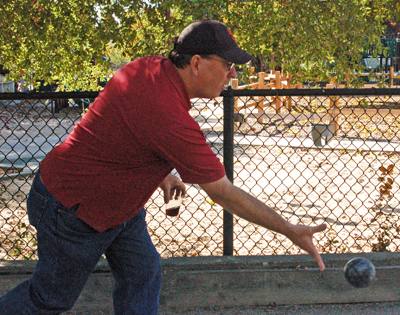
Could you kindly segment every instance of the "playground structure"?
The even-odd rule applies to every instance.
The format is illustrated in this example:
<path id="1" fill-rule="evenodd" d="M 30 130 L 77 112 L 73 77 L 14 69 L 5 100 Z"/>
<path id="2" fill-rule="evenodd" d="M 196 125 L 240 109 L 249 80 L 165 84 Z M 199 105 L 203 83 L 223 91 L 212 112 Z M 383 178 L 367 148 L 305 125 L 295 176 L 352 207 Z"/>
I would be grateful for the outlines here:
<path id="1" fill-rule="evenodd" d="M 262 96 L 258 96 L 247 100 L 243 103 L 243 99 L 235 98 L 234 103 L 234 118 L 236 122 L 243 123 L 245 120 L 245 114 L 251 113 L 258 123 L 263 124 L 264 118 L 267 114 L 273 112 L 277 115 L 292 115 L 295 120 L 298 115 L 292 109 L 299 111 L 298 106 L 293 106 L 294 99 L 290 96 L 281 96 L 277 95 L 268 97 Z M 321 139 L 324 139 L 326 143 L 336 135 L 339 129 L 340 97 L 331 95 L 319 102 L 324 104 L 326 111 L 319 115 L 315 114 L 308 118 L 311 122 L 311 134 L 316 146 L 322 145 Z M 285 89 L 300 89 L 304 87 L 301 83 L 292 84 L 290 74 L 272 70 L 267 73 L 263 72 L 254 73 L 254 67 L 250 68 L 249 84 L 239 85 L 239 79 L 231 79 L 231 88 L 235 90 L 253 89 L 251 90 L 264 89 L 270 89 L 274 90 Z M 390 66 L 388 72 L 376 73 L 374 75 L 388 78 L 389 87 L 394 87 L 395 79 L 400 79 L 400 75 L 396 74 L 394 70 L 394 66 Z M 323 89 L 347 88 L 350 81 L 349 75 L 344 82 L 337 83 L 333 79 L 324 85 Z M 371 74 L 366 73 L 358 73 L 357 77 L 364 77 Z M 308 105 L 312 103 L 312 98 L 309 98 Z"/>
<path id="2" fill-rule="evenodd" d="M 250 76 L 251 83 L 239 86 L 239 82 L 238 79 L 232 79 L 231 83 L 231 87 L 236 90 L 251 89 L 298 89 L 303 87 L 301 83 L 292 84 L 290 74 L 285 74 L 280 71 L 271 71 L 269 73 L 259 72 Z M 254 99 L 242 104 L 239 103 L 239 99 L 236 98 L 234 102 L 234 107 L 235 119 L 239 121 L 244 121 L 244 115 L 239 113 L 242 110 L 255 108 L 255 116 L 258 122 L 262 124 L 263 122 L 263 116 L 268 105 L 275 109 L 275 113 L 278 114 L 284 109 L 289 113 L 291 113 L 293 108 L 292 103 L 292 97 L 288 96 L 278 96 L 273 96 L 271 102 L 267 102 L 266 97 L 259 96 Z M 321 144 L 320 140 L 323 136 L 327 142 L 335 135 L 338 129 L 338 121 L 339 108 L 338 110 L 339 100 L 337 96 L 330 96 L 329 99 L 328 112 L 328 116 L 320 117 L 319 121 L 313 124 L 312 131 L 313 138 L 316 144 Z M 328 89 L 340 87 L 336 84 L 330 83 L 324 87 Z M 254 67 L 249 71 L 254 74 Z"/>
<path id="3" fill-rule="evenodd" d="M 293 84 L 291 82 L 291 77 L 289 73 L 283 73 L 280 71 L 275 71 L 271 70 L 269 73 L 263 72 L 258 72 L 257 75 L 252 74 L 249 78 L 252 83 L 241 85 L 239 85 L 239 79 L 231 79 L 231 88 L 237 90 L 252 89 L 296 89 L 303 88 L 303 84 L 299 83 Z M 244 104 L 240 105 L 238 99 L 235 99 L 234 108 L 235 113 L 237 113 L 241 110 L 253 107 L 257 109 L 257 112 L 260 116 L 264 111 L 266 106 L 265 103 L 265 97 L 258 97 L 253 100 Z M 281 113 L 282 108 L 286 108 L 289 112 L 292 110 L 292 98 L 285 96 L 276 96 L 272 98 L 271 104 L 275 109 L 276 113 Z M 325 89 L 338 88 L 343 88 L 347 86 L 343 84 L 338 84 L 333 82 L 326 84 Z M 337 98 L 331 98 L 331 106 L 333 107 L 337 105 Z M 393 84 L 394 72 L 391 72 L 391 81 Z M 249 71 L 254 74 L 254 67 Z"/>
<path id="4" fill-rule="evenodd" d="M 239 86 L 239 82 L 238 79 L 231 79 L 231 88 L 240 90 L 247 89 L 278 89 L 301 88 L 303 84 L 291 84 L 291 78 L 289 74 L 284 74 L 279 71 L 272 71 L 272 69 L 269 73 L 263 72 L 258 72 L 257 75 L 254 75 L 254 66 L 250 70 L 250 82 L 251 83 Z M 239 106 L 238 100 L 236 98 L 234 108 L 236 113 L 243 109 L 254 107 L 256 108 L 259 115 L 263 114 L 265 107 L 265 97 L 258 97 L 253 101 Z M 279 113 L 283 105 L 290 111 L 292 106 L 291 99 L 287 97 L 277 96 L 273 98 L 272 103 L 275 107 L 277 113 Z"/>

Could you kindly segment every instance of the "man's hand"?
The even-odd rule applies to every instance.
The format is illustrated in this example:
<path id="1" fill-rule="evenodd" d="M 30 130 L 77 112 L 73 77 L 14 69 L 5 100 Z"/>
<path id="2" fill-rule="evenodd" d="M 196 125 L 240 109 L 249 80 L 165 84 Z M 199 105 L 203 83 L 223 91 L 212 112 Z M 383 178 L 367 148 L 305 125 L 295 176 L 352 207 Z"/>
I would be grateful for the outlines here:
<path id="1" fill-rule="evenodd" d="M 299 224 L 295 225 L 291 224 L 291 227 L 286 235 L 293 243 L 310 254 L 318 264 L 320 271 L 322 271 L 325 269 L 325 265 L 316 247 L 313 242 L 313 234 L 324 231 L 327 227 L 326 224 L 322 224 L 315 226 L 307 226 Z"/>
<path id="2" fill-rule="evenodd" d="M 184 183 L 177 177 L 173 175 L 168 175 L 159 186 L 163 191 L 164 197 L 164 202 L 167 203 L 173 198 L 177 199 L 180 197 L 184 197 L 186 193 L 186 187 Z"/>

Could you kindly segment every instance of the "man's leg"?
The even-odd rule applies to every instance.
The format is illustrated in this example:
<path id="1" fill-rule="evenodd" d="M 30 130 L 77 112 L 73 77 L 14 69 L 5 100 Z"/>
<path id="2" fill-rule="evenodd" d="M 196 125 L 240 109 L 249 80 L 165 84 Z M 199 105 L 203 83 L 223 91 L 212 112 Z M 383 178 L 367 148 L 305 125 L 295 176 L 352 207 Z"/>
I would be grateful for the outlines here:
<path id="1" fill-rule="evenodd" d="M 48 193 L 37 177 L 34 183 L 27 201 L 30 222 L 36 227 L 37 231 L 39 260 L 31 279 L 24 282 L 0 298 L 0 315 L 41 314 L 58 314 L 72 308 L 86 281 L 106 247 L 110 244 L 117 231 L 106 233 L 98 233 L 83 222 L 75 217 L 74 209 L 65 209 Z"/>
<path id="2" fill-rule="evenodd" d="M 114 310 L 116 315 L 156 315 L 158 310 L 159 299 L 161 283 L 160 257 L 154 246 L 148 233 L 145 218 L 145 211 L 143 208 L 139 215 L 124 224 L 124 228 L 106 251 L 106 256 L 114 276 L 115 280 L 115 284 L 113 296 L 114 302 Z"/>

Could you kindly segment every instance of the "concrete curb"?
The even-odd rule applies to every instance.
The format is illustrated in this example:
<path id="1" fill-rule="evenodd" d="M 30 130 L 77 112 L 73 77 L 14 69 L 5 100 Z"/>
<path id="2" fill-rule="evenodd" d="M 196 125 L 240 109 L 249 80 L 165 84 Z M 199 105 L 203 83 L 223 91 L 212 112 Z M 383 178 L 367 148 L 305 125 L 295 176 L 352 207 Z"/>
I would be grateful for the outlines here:
<path id="1" fill-rule="evenodd" d="M 328 269 L 321 274 L 309 256 L 300 255 L 292 256 L 197 257 L 164 259 L 162 263 L 163 269 L 163 287 L 161 297 L 161 310 L 179 311 L 212 306 L 225 307 L 261 305 L 281 305 L 335 303 L 351 303 L 400 301 L 400 287 L 397 282 L 400 277 L 400 253 L 372 253 L 368 254 L 344 254 L 336 255 L 332 254 L 322 255 Z M 106 262 L 102 261 L 98 265 L 95 271 L 90 278 L 73 311 L 100 312 L 112 313 L 112 278 Z M 343 267 L 348 260 L 357 256 L 362 256 L 372 260 L 377 270 L 377 279 L 368 288 L 360 289 L 355 289 L 346 282 L 343 275 Z M 0 262 L 0 294 L 10 289 L 23 280 L 28 278 L 34 267 L 35 262 Z"/>

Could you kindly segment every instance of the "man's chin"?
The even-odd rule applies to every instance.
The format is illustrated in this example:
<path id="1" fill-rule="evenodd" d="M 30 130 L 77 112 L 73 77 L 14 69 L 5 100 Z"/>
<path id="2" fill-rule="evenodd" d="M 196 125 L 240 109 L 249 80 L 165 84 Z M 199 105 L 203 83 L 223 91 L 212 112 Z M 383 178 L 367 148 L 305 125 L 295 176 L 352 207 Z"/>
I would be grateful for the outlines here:
<path id="1" fill-rule="evenodd" d="M 220 93 L 210 96 L 205 96 L 202 98 L 210 99 L 210 100 L 220 96 L 222 94 Z"/>
<path id="2" fill-rule="evenodd" d="M 215 91 L 214 93 L 206 93 L 208 94 L 204 93 L 203 95 L 199 96 L 198 97 L 198 98 L 213 99 L 220 96 L 222 91 L 226 89 L 223 89 L 219 91 Z"/>

